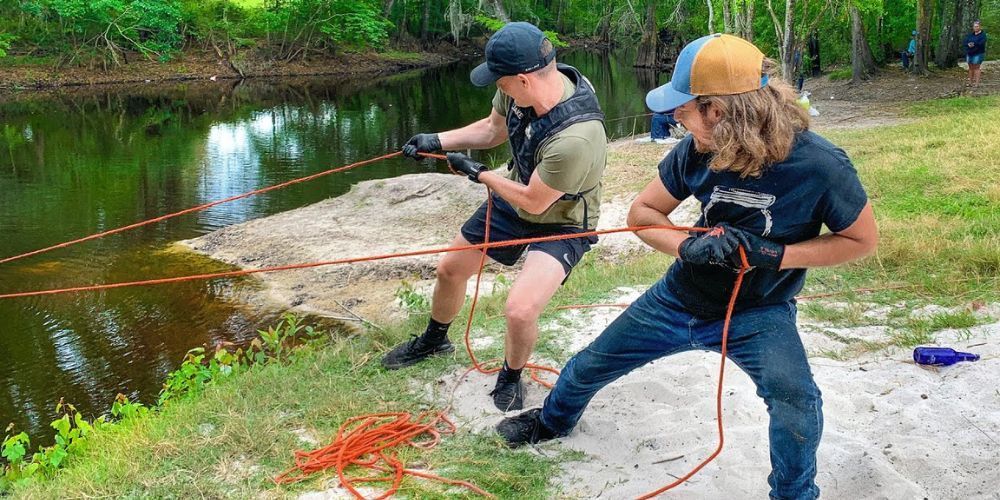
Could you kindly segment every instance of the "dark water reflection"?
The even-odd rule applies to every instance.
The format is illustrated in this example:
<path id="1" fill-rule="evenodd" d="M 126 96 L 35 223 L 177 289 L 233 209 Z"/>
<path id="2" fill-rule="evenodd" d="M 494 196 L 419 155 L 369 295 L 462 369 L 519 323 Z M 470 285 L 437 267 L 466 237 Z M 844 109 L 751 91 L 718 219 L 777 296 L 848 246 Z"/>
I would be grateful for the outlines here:
<path id="1" fill-rule="evenodd" d="M 25 95 L 0 103 L 0 257 L 17 254 L 397 150 L 412 133 L 457 127 L 488 114 L 492 90 L 472 87 L 467 76 L 473 63 L 460 64 L 384 78 L 259 80 L 244 82 L 203 82 L 164 86 L 143 85 Z M 154 400 L 163 380 L 191 347 L 244 341 L 274 318 L 239 305 L 239 295 L 253 292 L 253 282 L 218 281 L 0 301 L 0 423 L 11 421 L 37 438 L 52 433 L 47 425 L 61 396 L 91 416 L 105 411 L 118 391 L 148 403 Z M 225 269 L 216 262 L 168 249 L 172 241 L 195 237 L 228 225 L 306 205 L 344 192 L 361 180 L 443 169 L 443 165 L 390 160 L 95 241 L 0 266 L 0 293 L 208 272 Z M 608 118 L 646 113 L 641 96 L 656 83 L 656 75 L 637 74 L 630 65 L 631 57 L 578 51 L 561 57 L 593 79 Z M 608 121 L 609 134 L 618 137 L 648 130 L 647 118 Z M 504 158 L 505 151 L 499 147 L 484 158 Z"/>

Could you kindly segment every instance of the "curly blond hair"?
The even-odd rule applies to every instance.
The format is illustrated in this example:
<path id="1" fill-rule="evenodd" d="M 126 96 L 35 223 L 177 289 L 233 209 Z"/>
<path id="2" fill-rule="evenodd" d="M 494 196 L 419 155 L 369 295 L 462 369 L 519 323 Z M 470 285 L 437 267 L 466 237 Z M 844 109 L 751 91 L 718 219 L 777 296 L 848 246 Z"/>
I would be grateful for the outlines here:
<path id="1" fill-rule="evenodd" d="M 739 173 L 741 178 L 760 176 L 767 166 L 784 160 L 790 153 L 796 134 L 809 129 L 809 114 L 797 102 L 796 94 L 786 82 L 772 76 L 776 66 L 773 60 L 765 59 L 762 72 L 768 75 L 768 84 L 761 89 L 734 95 L 703 96 L 697 97 L 698 109 L 703 115 L 711 104 L 721 111 L 721 120 L 712 130 L 714 155 L 708 166 L 714 171 L 729 171 Z"/>

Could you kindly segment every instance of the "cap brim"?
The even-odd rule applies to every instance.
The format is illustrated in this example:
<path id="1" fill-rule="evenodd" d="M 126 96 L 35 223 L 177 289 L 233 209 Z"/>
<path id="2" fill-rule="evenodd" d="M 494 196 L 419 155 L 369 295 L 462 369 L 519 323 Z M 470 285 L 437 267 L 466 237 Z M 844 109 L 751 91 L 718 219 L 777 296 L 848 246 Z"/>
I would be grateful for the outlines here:
<path id="1" fill-rule="evenodd" d="M 696 98 L 697 96 L 677 91 L 673 88 L 670 82 L 648 92 L 645 99 L 646 104 L 649 109 L 654 112 L 665 112 L 673 110 L 682 105 Z"/>
<path id="2" fill-rule="evenodd" d="M 493 72 L 488 68 L 488 64 L 484 62 L 472 70 L 470 74 L 470 80 L 475 86 L 482 87 L 488 86 L 495 83 L 503 75 L 499 75 Z"/>

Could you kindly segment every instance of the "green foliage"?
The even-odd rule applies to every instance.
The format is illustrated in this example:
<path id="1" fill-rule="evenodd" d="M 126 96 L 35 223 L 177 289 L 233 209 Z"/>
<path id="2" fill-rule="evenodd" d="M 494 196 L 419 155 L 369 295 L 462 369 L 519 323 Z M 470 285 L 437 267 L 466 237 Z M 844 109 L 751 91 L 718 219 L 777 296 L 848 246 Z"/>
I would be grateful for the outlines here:
<path id="1" fill-rule="evenodd" d="M 49 425 L 55 430 L 53 445 L 40 448 L 29 457 L 30 439 L 26 432 L 13 433 L 13 424 L 7 428 L 0 446 L 0 456 L 3 460 L 0 476 L 0 494 L 32 481 L 52 478 L 73 456 L 80 455 L 88 445 L 88 439 L 95 433 L 114 427 L 119 422 L 145 418 L 151 410 L 141 403 L 133 401 L 119 393 L 110 408 L 111 420 L 104 416 L 88 421 L 70 404 L 59 402 L 55 410 L 62 415 Z M 190 350 L 180 367 L 168 375 L 158 401 L 158 407 L 169 401 L 201 393 L 208 385 L 260 365 L 275 364 L 292 360 L 303 353 L 309 352 L 325 337 L 311 326 L 302 325 L 294 315 L 285 314 L 275 326 L 258 332 L 261 337 L 252 341 L 248 350 L 238 349 L 232 352 L 221 346 L 209 357 L 203 347 Z"/>
<path id="2" fill-rule="evenodd" d="M 396 290 L 395 295 L 402 305 L 405 310 L 411 313 L 424 313 L 430 310 L 430 303 L 426 296 L 416 291 L 410 282 L 403 281 L 399 289 Z"/>
<path id="3" fill-rule="evenodd" d="M 506 23 L 500 20 L 480 14 L 475 16 L 475 21 L 487 30 L 493 32 L 497 31 L 505 25 Z M 554 31 L 547 30 L 543 32 L 555 48 L 565 47 L 569 45 L 559 38 L 559 34 Z"/>
<path id="4" fill-rule="evenodd" d="M 209 357 L 204 348 L 194 348 L 187 353 L 180 367 L 169 374 L 159 395 L 158 405 L 162 405 L 171 400 L 199 394 L 210 384 L 245 371 L 253 366 L 284 361 L 301 347 L 310 347 L 322 338 L 321 333 L 310 326 L 301 325 L 298 319 L 292 314 L 285 314 L 277 324 L 265 330 L 258 330 L 260 338 L 253 340 L 245 352 L 241 347 L 232 352 L 220 345 Z"/>
<path id="5" fill-rule="evenodd" d="M 10 48 L 12 43 L 16 40 L 17 37 L 13 35 L 5 33 L 0 33 L 0 58 L 3 58 L 7 57 L 7 52 Z"/>
<path id="6" fill-rule="evenodd" d="M 828 73 L 829 78 L 831 81 L 844 80 L 848 80 L 852 78 L 852 68 L 850 67 L 838 68 L 840 69 L 833 70 Z"/>

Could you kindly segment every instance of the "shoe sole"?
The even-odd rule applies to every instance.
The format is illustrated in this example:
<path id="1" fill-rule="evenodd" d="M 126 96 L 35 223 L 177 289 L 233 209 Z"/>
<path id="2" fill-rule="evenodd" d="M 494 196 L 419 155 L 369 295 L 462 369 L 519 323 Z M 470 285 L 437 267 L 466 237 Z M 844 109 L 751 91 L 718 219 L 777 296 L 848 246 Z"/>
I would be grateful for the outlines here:
<path id="1" fill-rule="evenodd" d="M 455 351 L 454 345 L 453 344 L 445 348 L 437 350 L 423 357 L 399 363 L 389 364 L 382 362 L 383 367 L 390 370 L 394 370 L 403 368 L 414 365 L 430 357 L 445 354 L 451 353 Z"/>

